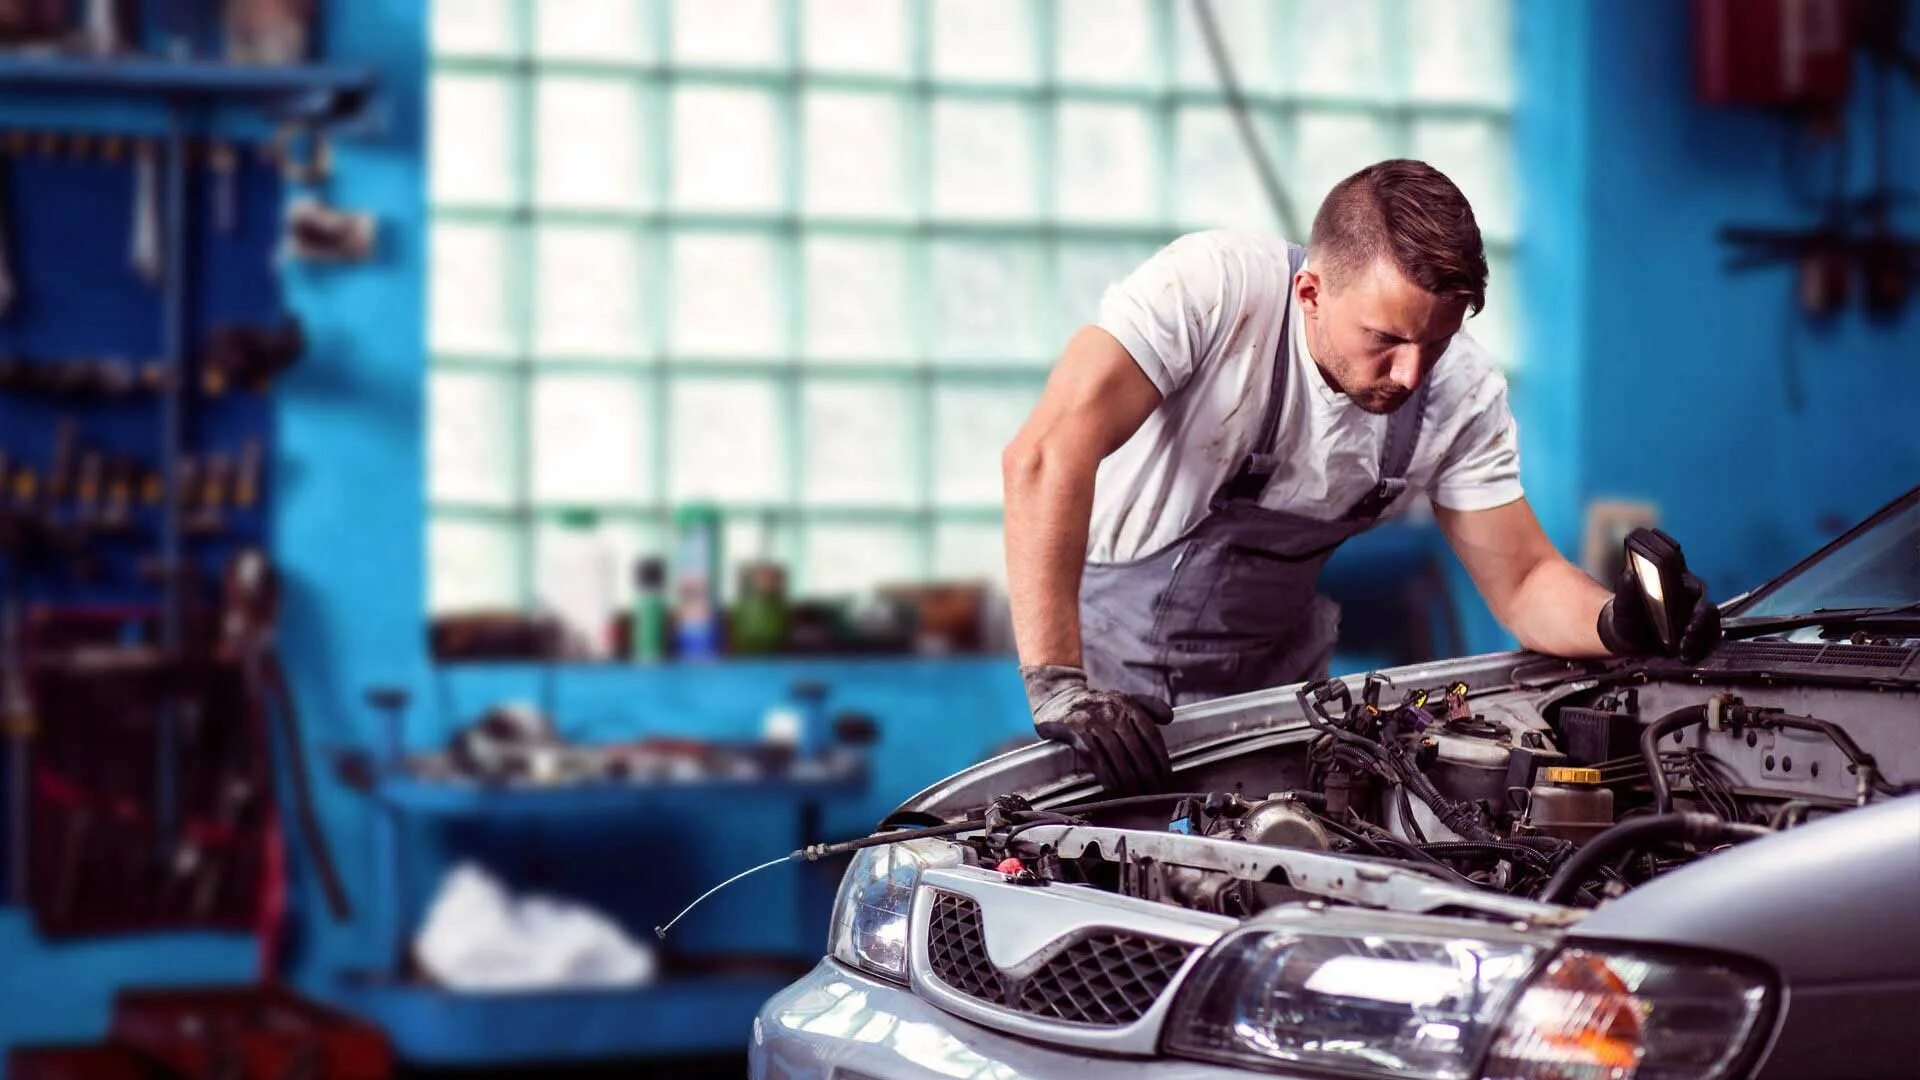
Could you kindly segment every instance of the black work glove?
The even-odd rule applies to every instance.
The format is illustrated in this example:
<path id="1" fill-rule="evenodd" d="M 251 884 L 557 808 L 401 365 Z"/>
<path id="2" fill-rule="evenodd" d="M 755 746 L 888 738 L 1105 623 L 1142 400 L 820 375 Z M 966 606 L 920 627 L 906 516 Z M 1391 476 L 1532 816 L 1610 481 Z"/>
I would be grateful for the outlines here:
<path id="1" fill-rule="evenodd" d="M 1118 795 L 1150 793 L 1170 790 L 1172 780 L 1169 755 L 1158 727 L 1172 720 L 1172 710 L 1167 704 L 1145 696 L 1090 689 L 1084 669 L 1062 665 L 1022 666 L 1021 673 L 1038 734 L 1044 739 L 1073 746 L 1079 766 L 1091 772 L 1106 791 Z"/>
<path id="2" fill-rule="evenodd" d="M 1689 662 L 1697 661 L 1711 649 L 1721 636 L 1720 614 L 1717 606 L 1708 600 L 1704 583 L 1689 571 L 1682 575 L 1678 609 L 1684 626 L 1675 652 L 1663 647 L 1645 604 L 1639 579 L 1632 559 L 1627 559 L 1622 568 L 1613 597 L 1602 607 L 1596 628 L 1603 644 L 1614 656 L 1676 655 Z"/>

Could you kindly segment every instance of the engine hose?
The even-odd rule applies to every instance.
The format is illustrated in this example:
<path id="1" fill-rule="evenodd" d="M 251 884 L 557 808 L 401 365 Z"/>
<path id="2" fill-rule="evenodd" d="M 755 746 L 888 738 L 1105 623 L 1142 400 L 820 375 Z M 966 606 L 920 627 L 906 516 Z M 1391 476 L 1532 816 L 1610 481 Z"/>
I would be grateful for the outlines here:
<path id="1" fill-rule="evenodd" d="M 1624 821 L 1600 833 L 1578 850 L 1554 875 L 1538 896 L 1542 902 L 1562 904 L 1570 902 L 1587 880 L 1621 853 L 1664 842 L 1686 842 L 1700 844 L 1744 841 L 1771 835 L 1771 830 L 1758 826 L 1727 822 L 1715 815 L 1703 813 L 1667 813 Z"/>
<path id="2" fill-rule="evenodd" d="M 1462 842 L 1438 842 L 1419 845 L 1422 851 L 1443 860 L 1453 857 L 1492 855 L 1524 862 L 1534 869 L 1551 870 L 1555 861 L 1548 854 L 1523 844 L 1466 841 Z"/>
<path id="3" fill-rule="evenodd" d="M 1466 840 L 1488 842 L 1497 841 L 1498 837 L 1481 823 L 1469 804 L 1454 801 L 1441 793 L 1427 776 L 1409 759 L 1397 740 L 1390 736 L 1381 742 L 1390 763 L 1410 791 L 1430 808 L 1444 826 Z"/>
<path id="4" fill-rule="evenodd" d="M 1642 730 L 1639 742 L 1641 756 L 1647 770 L 1656 814 L 1664 815 L 1672 812 L 1671 790 L 1659 754 L 1659 743 L 1665 736 L 1686 727 L 1706 723 L 1707 709 L 1705 705 L 1692 705 L 1670 712 Z"/>

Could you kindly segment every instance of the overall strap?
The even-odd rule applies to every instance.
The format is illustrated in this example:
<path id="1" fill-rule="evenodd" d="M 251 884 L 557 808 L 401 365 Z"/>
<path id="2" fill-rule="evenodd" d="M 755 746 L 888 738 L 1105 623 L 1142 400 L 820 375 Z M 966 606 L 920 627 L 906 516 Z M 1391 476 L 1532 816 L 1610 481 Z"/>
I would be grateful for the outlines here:
<path id="1" fill-rule="evenodd" d="M 1278 468 L 1279 460 L 1272 451 L 1276 444 L 1291 359 L 1292 319 L 1294 315 L 1293 279 L 1305 262 L 1306 250 L 1303 246 L 1289 244 L 1285 307 L 1274 354 L 1269 393 L 1256 438 L 1238 467 L 1215 493 L 1214 500 L 1256 501 Z"/>
<path id="2" fill-rule="evenodd" d="M 1377 517 L 1405 491 L 1407 486 L 1406 475 L 1411 463 L 1423 423 L 1425 407 L 1432 381 L 1431 371 L 1406 402 L 1391 415 L 1380 455 L 1379 482 L 1344 515 L 1347 520 L 1365 520 Z"/>

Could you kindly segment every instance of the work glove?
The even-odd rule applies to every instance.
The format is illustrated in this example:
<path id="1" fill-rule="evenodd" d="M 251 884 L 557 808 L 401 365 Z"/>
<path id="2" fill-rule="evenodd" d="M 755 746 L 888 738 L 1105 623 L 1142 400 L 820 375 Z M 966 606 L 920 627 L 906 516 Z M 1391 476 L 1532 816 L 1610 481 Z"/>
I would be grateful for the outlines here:
<path id="1" fill-rule="evenodd" d="M 1675 655 L 1689 662 L 1697 661 L 1709 651 L 1721 636 L 1720 612 L 1708 599 L 1703 581 L 1689 571 L 1682 575 L 1680 595 L 1676 605 L 1683 627 L 1676 651 L 1670 652 L 1663 646 L 1644 601 L 1640 582 L 1632 559 L 1626 559 L 1620 573 L 1613 597 L 1606 602 L 1599 615 L 1597 629 L 1603 645 L 1615 656 Z"/>
<path id="2" fill-rule="evenodd" d="M 1091 772 L 1108 793 L 1122 795 L 1161 792 L 1171 788 L 1170 758 L 1158 726 L 1171 722 L 1172 710 L 1166 703 L 1140 695 L 1090 689 L 1084 669 L 1063 665 L 1033 665 L 1020 668 L 1037 733 L 1045 740 L 1067 744 L 1075 750 L 1079 767 Z"/>

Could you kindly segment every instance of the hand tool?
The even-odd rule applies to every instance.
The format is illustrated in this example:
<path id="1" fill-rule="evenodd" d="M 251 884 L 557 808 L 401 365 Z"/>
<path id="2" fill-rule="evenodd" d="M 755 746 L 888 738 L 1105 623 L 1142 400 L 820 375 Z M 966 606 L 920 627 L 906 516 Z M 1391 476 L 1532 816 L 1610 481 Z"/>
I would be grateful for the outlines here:
<path id="1" fill-rule="evenodd" d="M 238 156 L 230 144 L 216 142 L 210 147 L 208 153 L 208 167 L 212 174 L 210 194 L 214 227 L 220 235 L 232 234 L 237 227 L 237 182 Z"/>
<path id="2" fill-rule="evenodd" d="M 88 451 L 81 459 L 74 490 L 76 523 L 89 526 L 96 522 L 104 486 L 106 465 L 103 454 L 98 451 Z"/>
<path id="3" fill-rule="evenodd" d="M 139 144 L 135 157 L 134 200 L 133 222 L 129 256 L 130 265 L 137 275 L 152 285 L 158 285 L 164 276 L 164 254 L 162 250 L 160 197 L 159 150 L 154 141 L 146 140 Z"/>
<path id="4" fill-rule="evenodd" d="M 4 317 L 12 308 L 17 296 L 17 284 L 12 273 L 8 250 L 9 246 L 6 225 L 8 186 L 6 182 L 6 169 L 0 169 L 0 317 Z M 4 164 L 10 168 L 10 160 Z"/>
<path id="5" fill-rule="evenodd" d="M 57 428 L 48 479 L 47 492 L 49 500 L 57 504 L 65 501 L 72 494 L 74 462 L 76 451 L 77 426 L 72 417 L 63 417 Z"/>
<path id="6" fill-rule="evenodd" d="M 28 789 L 31 746 L 35 733 L 34 713 L 26 690 L 24 669 L 20 660 L 18 603 L 9 597 L 0 613 L 0 684 L 0 716 L 4 717 L 9 754 L 9 803 L 8 807 L 11 899 L 16 906 L 25 906 L 28 894 L 29 839 L 31 835 L 31 799 Z"/>
<path id="7" fill-rule="evenodd" d="M 297 710 L 278 653 L 275 628 L 279 598 L 279 579 L 264 551 L 248 547 L 233 555 L 223 575 L 218 654 L 238 663 L 252 700 L 273 719 L 284 749 L 296 824 L 306 844 L 331 913 L 338 923 L 351 918 L 351 905 L 314 807 Z"/>
<path id="8" fill-rule="evenodd" d="M 118 532 L 123 531 L 131 527 L 131 509 L 139 464 L 132 458 L 121 456 L 114 458 L 109 470 L 106 488 L 106 501 L 102 523 L 107 529 Z"/>
<path id="9" fill-rule="evenodd" d="M 263 466 L 263 448 L 259 438 L 249 438 L 243 447 L 233 490 L 233 504 L 238 510 L 249 511 L 256 507 L 259 501 Z"/>

